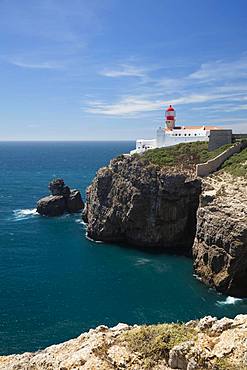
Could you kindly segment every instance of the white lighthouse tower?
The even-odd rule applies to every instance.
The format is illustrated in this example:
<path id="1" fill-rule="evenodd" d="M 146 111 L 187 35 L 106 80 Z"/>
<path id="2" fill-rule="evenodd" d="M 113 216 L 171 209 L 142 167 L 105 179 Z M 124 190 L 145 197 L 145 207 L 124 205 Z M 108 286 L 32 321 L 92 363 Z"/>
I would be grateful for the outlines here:
<path id="1" fill-rule="evenodd" d="M 171 104 L 166 110 L 165 114 L 166 124 L 166 125 L 169 130 L 173 130 L 175 127 L 176 112 L 175 111 Z"/>

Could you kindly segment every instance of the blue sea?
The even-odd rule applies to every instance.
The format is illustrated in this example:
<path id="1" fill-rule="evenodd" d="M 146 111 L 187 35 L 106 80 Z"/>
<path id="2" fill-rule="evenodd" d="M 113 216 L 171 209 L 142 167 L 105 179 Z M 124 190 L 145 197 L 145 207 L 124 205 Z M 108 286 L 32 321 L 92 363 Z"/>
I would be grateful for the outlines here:
<path id="1" fill-rule="evenodd" d="M 133 148 L 135 143 L 131 142 L 2 142 L 0 146 L 0 354 L 18 353 L 40 349 L 52 344 L 61 342 L 77 336 L 82 332 L 101 324 L 112 326 L 120 322 L 135 324 L 181 321 L 199 318 L 205 315 L 228 316 L 232 317 L 239 313 L 247 313 L 247 302 L 223 296 L 205 286 L 193 275 L 192 262 L 189 258 L 162 254 L 154 254 L 128 247 L 92 242 L 86 238 L 86 231 L 79 214 L 52 218 L 41 217 L 35 211 L 35 205 L 37 200 L 48 193 L 48 182 L 55 177 L 62 177 L 70 187 L 80 189 L 83 195 L 98 169 L 108 163 L 110 159 Z"/>

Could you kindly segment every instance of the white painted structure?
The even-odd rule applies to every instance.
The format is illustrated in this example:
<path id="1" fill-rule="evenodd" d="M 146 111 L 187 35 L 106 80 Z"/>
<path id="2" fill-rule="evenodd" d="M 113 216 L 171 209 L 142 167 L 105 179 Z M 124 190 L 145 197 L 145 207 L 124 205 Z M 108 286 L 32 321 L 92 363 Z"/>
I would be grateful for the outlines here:
<path id="1" fill-rule="evenodd" d="M 156 133 L 156 138 L 148 140 L 144 139 L 140 139 L 136 140 L 136 149 L 131 151 L 130 154 L 141 153 L 145 152 L 146 150 L 164 147 L 172 146 L 181 143 L 201 141 L 209 141 L 210 130 L 218 130 L 218 128 L 213 126 L 176 126 L 175 122 L 176 120 L 176 113 L 173 107 L 171 105 L 166 111 L 165 117 L 166 121 L 166 128 L 159 127 Z"/>

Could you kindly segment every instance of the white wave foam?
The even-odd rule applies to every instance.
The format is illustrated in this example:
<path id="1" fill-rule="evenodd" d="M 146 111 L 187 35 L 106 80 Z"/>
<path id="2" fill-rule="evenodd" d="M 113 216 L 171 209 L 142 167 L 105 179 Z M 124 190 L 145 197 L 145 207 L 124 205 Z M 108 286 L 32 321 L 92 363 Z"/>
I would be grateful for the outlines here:
<path id="1" fill-rule="evenodd" d="M 36 208 L 32 208 L 34 209 L 18 209 L 13 211 L 15 220 L 21 220 L 30 218 L 36 215 L 38 215 Z"/>
<path id="2" fill-rule="evenodd" d="M 76 219 L 75 222 L 80 224 L 86 227 L 88 225 L 80 218 L 78 219 Z"/>
<path id="3" fill-rule="evenodd" d="M 87 233 L 85 235 L 86 239 L 87 239 L 92 242 L 100 244 L 104 243 L 102 242 L 104 241 L 96 240 L 95 240 L 89 237 Z"/>
<path id="4" fill-rule="evenodd" d="M 243 299 L 231 297 L 232 296 L 228 296 L 224 301 L 217 301 L 216 303 L 219 305 L 234 305 L 238 303 L 243 302 Z"/>
<path id="5" fill-rule="evenodd" d="M 151 262 L 151 260 L 147 258 L 138 258 L 135 263 L 135 266 L 140 266 L 145 265 Z"/>
<path id="6" fill-rule="evenodd" d="M 193 276 L 194 278 L 200 281 L 202 281 L 201 277 L 200 277 L 194 273 Z"/>

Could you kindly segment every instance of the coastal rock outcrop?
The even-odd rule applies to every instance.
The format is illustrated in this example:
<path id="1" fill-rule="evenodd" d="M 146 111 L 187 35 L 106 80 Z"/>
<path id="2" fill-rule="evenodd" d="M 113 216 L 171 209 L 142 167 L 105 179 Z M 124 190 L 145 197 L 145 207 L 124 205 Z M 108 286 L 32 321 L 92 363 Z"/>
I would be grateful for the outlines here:
<path id="1" fill-rule="evenodd" d="M 123 242 L 138 246 L 176 250 L 182 252 L 191 248 L 194 240 L 196 225 L 196 212 L 199 204 L 200 180 L 193 178 L 192 174 L 173 169 L 161 168 L 143 159 L 132 157 L 120 156 L 110 162 L 109 166 L 100 169 L 92 183 L 87 190 L 87 200 L 83 215 L 84 220 L 88 223 L 87 232 L 89 237 L 95 240 L 100 240 L 106 242 Z"/>
<path id="2" fill-rule="evenodd" d="M 239 315 L 232 319 L 225 318 L 218 320 L 209 316 L 198 321 L 193 321 L 183 324 L 164 324 L 143 326 L 120 324 L 112 328 L 102 325 L 66 342 L 32 353 L 28 352 L 18 355 L 0 356 L 0 370 L 14 370 L 18 369 L 33 370 L 91 370 L 95 369 L 106 370 L 118 369 L 139 370 L 169 370 L 173 369 L 192 370 L 243 370 L 247 368 L 247 315 Z"/>
<path id="3" fill-rule="evenodd" d="M 75 189 L 71 190 L 68 186 L 65 185 L 63 179 L 55 179 L 49 183 L 49 190 L 51 191 L 51 195 L 40 199 L 37 203 L 37 211 L 39 214 L 52 217 L 61 215 L 65 213 L 65 212 L 74 213 L 81 211 L 85 207 L 81 197 L 80 191 Z"/>
<path id="4" fill-rule="evenodd" d="M 247 202 L 246 179 L 239 177 L 234 177 L 224 172 L 220 172 L 207 178 L 203 179 L 203 190 L 201 198 L 200 206 L 197 213 L 197 230 L 193 248 L 194 267 L 196 273 L 205 284 L 215 287 L 219 291 L 228 295 L 238 297 L 247 297 Z"/>

